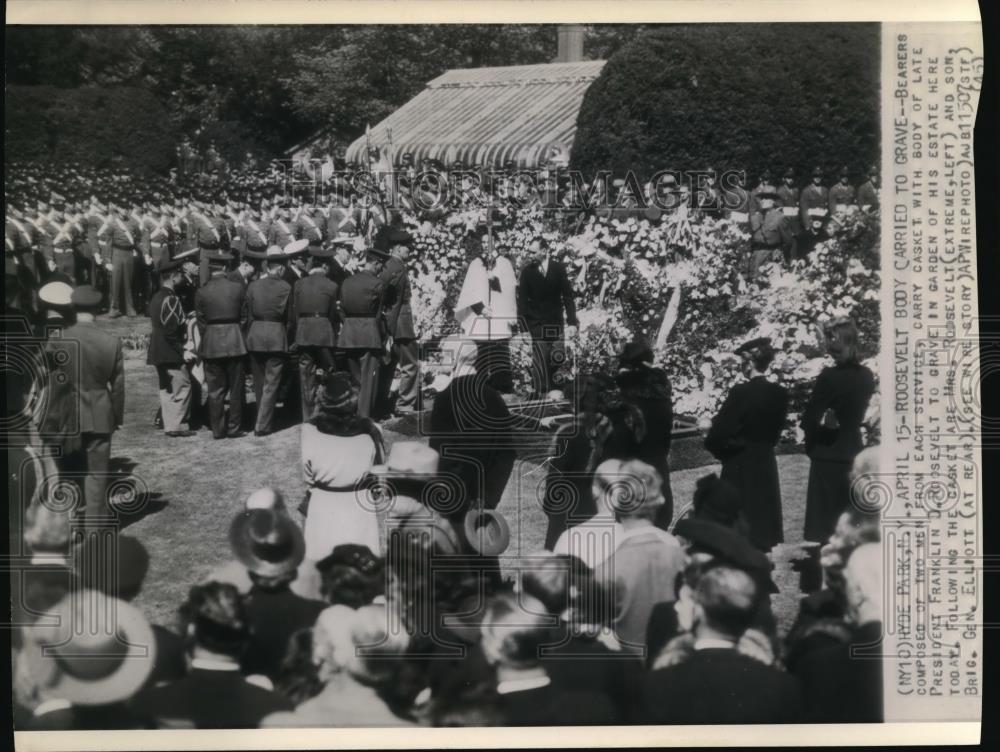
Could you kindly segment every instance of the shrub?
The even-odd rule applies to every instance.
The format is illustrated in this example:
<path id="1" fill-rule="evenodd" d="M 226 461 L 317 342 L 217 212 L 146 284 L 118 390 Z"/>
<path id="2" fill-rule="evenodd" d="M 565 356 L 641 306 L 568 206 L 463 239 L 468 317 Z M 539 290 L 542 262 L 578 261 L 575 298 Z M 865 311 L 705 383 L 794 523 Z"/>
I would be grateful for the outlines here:
<path id="1" fill-rule="evenodd" d="M 572 166 L 590 175 L 607 168 L 620 175 L 629 170 L 646 179 L 656 169 L 746 169 L 753 175 L 766 166 L 774 170 L 793 166 L 801 177 L 817 164 L 831 172 L 844 163 L 857 175 L 879 159 L 880 65 L 878 24 L 719 24 L 694 26 L 674 25 L 652 27 L 614 54 L 586 93 L 578 118 L 578 129 L 571 157 Z"/>
<path id="2" fill-rule="evenodd" d="M 138 172 L 164 172 L 173 162 L 176 137 L 165 108 L 148 90 L 129 87 L 64 89 L 48 86 L 12 86 L 7 88 L 5 142 L 5 159 L 21 161 L 75 162 L 101 167 L 123 164 Z"/>

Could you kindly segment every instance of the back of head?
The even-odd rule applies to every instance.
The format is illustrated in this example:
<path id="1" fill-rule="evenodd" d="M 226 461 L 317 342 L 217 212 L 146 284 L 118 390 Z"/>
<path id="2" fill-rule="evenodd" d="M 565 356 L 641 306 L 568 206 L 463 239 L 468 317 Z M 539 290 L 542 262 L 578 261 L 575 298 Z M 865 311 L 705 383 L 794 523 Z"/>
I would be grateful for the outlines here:
<path id="1" fill-rule="evenodd" d="M 188 635 L 196 647 L 232 657 L 240 657 L 250 637 L 250 627 L 245 611 L 241 595 L 234 585 L 214 581 L 191 587 L 187 601 L 180 607 L 181 615 L 188 629 Z"/>
<path id="2" fill-rule="evenodd" d="M 385 570 L 384 561 L 372 553 L 366 546 L 354 544 L 345 544 L 335 547 L 331 555 L 315 564 L 321 575 L 321 592 L 326 602 L 332 605 L 342 604 L 352 608 L 358 608 L 371 604 L 375 597 L 385 593 Z"/>
<path id="3" fill-rule="evenodd" d="M 539 664 L 542 646 L 552 641 L 555 624 L 552 616 L 546 612 L 545 606 L 534 597 L 522 595 L 519 599 L 510 594 L 504 593 L 494 597 L 487 606 L 481 627 L 483 649 L 489 661 L 497 666 L 518 669 L 532 668 Z"/>
<path id="4" fill-rule="evenodd" d="M 655 468 L 639 460 L 630 460 L 618 463 L 617 467 L 602 463 L 595 472 L 595 481 L 604 489 L 604 502 L 618 520 L 639 518 L 646 519 L 653 519 L 664 500 L 662 493 L 662 480 Z"/>
<path id="5" fill-rule="evenodd" d="M 346 672 L 359 681 L 372 686 L 379 686 L 385 683 L 392 675 L 400 658 L 408 646 L 408 637 L 400 630 L 390 629 L 388 611 L 385 606 L 369 605 L 355 610 L 342 605 L 332 606 L 321 613 L 314 630 L 315 653 L 324 664 L 324 673 L 331 674 Z"/>
<path id="6" fill-rule="evenodd" d="M 560 617 L 564 622 L 571 624 L 594 624 L 603 591 L 589 567 L 579 557 L 563 554 L 551 554 L 530 558 L 530 565 L 521 570 L 520 592 L 539 600 L 549 614 Z"/>
<path id="7" fill-rule="evenodd" d="M 695 518 L 707 520 L 732 528 L 736 523 L 740 514 L 740 497 L 738 489 L 730 483 L 722 480 L 713 472 L 698 479 L 693 497 L 693 510 Z"/>
<path id="8" fill-rule="evenodd" d="M 751 576 L 742 570 L 726 566 L 714 566 L 700 574 L 694 589 L 694 596 L 703 613 L 706 624 L 714 630 L 735 639 L 739 638 L 752 622 L 757 608 L 757 588 Z"/>

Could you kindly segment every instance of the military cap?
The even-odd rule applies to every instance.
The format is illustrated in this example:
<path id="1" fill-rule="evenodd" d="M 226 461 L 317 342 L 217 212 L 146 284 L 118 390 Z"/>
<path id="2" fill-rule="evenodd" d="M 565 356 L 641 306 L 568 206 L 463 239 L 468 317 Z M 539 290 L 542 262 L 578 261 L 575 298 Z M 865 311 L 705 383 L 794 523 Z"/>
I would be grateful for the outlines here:
<path id="1" fill-rule="evenodd" d="M 51 306 L 65 307 L 72 304 L 72 298 L 73 288 L 69 284 L 59 281 L 53 281 L 42 286 L 38 291 L 38 298 L 44 303 Z"/>
<path id="2" fill-rule="evenodd" d="M 795 172 L 793 168 L 789 167 L 784 171 L 783 176 L 783 177 L 788 178 L 794 178 L 795 176 Z"/>
<path id="3" fill-rule="evenodd" d="M 812 169 L 811 176 L 814 177 L 823 177 L 824 173 L 821 167 L 817 166 Z"/>
<path id="4" fill-rule="evenodd" d="M 102 297 L 100 292 L 90 285 L 82 285 L 73 290 L 71 296 L 71 304 L 75 307 L 81 309 L 88 309 L 95 308 L 101 304 Z"/>
<path id="5" fill-rule="evenodd" d="M 849 172 L 848 167 L 846 166 L 841 166 L 838 172 L 838 176 L 840 177 L 844 177 L 848 176 Z"/>
<path id="6" fill-rule="evenodd" d="M 157 265 L 157 271 L 162 274 L 174 271 L 183 267 L 185 260 L 179 256 L 176 256 L 172 258 L 163 258 Z"/>

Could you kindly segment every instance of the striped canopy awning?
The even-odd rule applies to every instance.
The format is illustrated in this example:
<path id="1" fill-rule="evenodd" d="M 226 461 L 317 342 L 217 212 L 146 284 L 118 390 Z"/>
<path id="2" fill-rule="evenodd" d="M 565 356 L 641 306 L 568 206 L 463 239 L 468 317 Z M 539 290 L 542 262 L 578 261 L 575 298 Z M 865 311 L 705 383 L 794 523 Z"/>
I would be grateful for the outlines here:
<path id="1" fill-rule="evenodd" d="M 457 159 L 467 165 L 500 166 L 507 160 L 513 160 L 521 167 L 537 167 L 561 150 L 568 154 L 575 135 L 577 115 L 585 92 L 603 68 L 605 60 L 520 66 L 452 70 L 429 82 L 423 91 L 387 118 L 371 128 L 370 143 L 384 152 L 391 134 L 393 161 L 398 163 L 403 153 L 410 152 L 417 163 L 434 158 L 449 166 Z M 347 151 L 347 161 L 365 162 L 366 137 L 362 136 L 351 144 Z"/>

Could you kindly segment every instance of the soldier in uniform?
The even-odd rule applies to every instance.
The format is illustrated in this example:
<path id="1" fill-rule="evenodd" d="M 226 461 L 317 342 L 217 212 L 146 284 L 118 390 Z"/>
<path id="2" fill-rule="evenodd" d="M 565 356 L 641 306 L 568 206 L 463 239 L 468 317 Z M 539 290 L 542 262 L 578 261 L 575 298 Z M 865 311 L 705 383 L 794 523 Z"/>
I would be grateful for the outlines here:
<path id="1" fill-rule="evenodd" d="M 352 377 L 359 386 L 358 414 L 363 417 L 370 417 L 374 409 L 378 391 L 379 364 L 384 348 L 383 283 L 378 277 L 384 254 L 370 247 L 366 253 L 364 268 L 345 279 L 340 291 L 340 305 L 344 319 L 338 339 L 338 348 L 345 352 Z"/>
<path id="2" fill-rule="evenodd" d="M 798 236 L 803 230 L 799 215 L 799 192 L 795 185 L 795 174 L 793 168 L 789 168 L 782 174 L 782 184 L 776 189 L 781 205 L 782 211 L 789 223 L 789 227 L 794 235 Z"/>
<path id="3" fill-rule="evenodd" d="M 322 249 L 310 249 L 311 261 L 308 275 L 295 285 L 292 291 L 291 313 L 294 330 L 294 350 L 297 354 L 302 406 L 303 421 L 310 420 L 314 411 L 317 367 L 327 374 L 335 370 L 334 349 L 337 344 L 337 333 L 341 323 L 338 307 L 339 285 L 329 278 L 335 250 Z"/>
<path id="4" fill-rule="evenodd" d="M 859 185 L 857 191 L 857 203 L 863 211 L 877 210 L 879 207 L 879 190 L 878 165 L 872 165 L 868 171 L 866 181 Z"/>
<path id="5" fill-rule="evenodd" d="M 745 179 L 743 173 L 736 173 L 736 184 L 723 189 L 723 206 L 727 212 L 728 219 L 743 225 L 749 223 L 751 199 L 744 186 Z"/>
<path id="6" fill-rule="evenodd" d="M 747 275 L 751 279 L 756 276 L 760 266 L 766 261 L 784 259 L 787 264 L 795 258 L 795 239 L 788 222 L 781 209 L 777 192 L 772 188 L 765 188 L 758 192 L 756 201 L 759 208 L 751 215 L 751 251 Z"/>
<path id="7" fill-rule="evenodd" d="M 270 221 L 263 216 L 259 203 L 250 205 L 244 217 L 237 239 L 235 248 L 239 254 L 239 259 L 244 260 L 248 252 L 255 254 L 249 258 L 261 258 L 268 248 L 268 235 L 270 228 Z"/>
<path id="8" fill-rule="evenodd" d="M 392 344 L 389 362 L 383 365 L 379 377 L 379 393 L 377 404 L 380 412 L 389 412 L 389 390 L 396 367 L 400 367 L 400 378 L 395 411 L 398 416 L 415 412 L 419 392 L 418 373 L 419 366 L 418 347 L 413 322 L 410 285 L 407 264 L 411 239 L 409 233 L 396 228 L 384 227 L 375 238 L 375 249 L 388 254 L 379 277 L 384 286 L 384 302 L 387 330 L 392 339 Z"/>
<path id="9" fill-rule="evenodd" d="M 190 418 L 191 394 L 191 377 L 188 364 L 194 360 L 194 354 L 185 348 L 187 333 L 186 317 L 181 300 L 174 290 L 183 280 L 183 259 L 172 259 L 168 257 L 159 259 L 158 269 L 161 287 L 152 295 L 148 310 L 151 326 L 147 364 L 156 367 L 161 415 L 164 431 L 168 437 L 189 437 L 194 435 L 193 431 L 187 430 Z"/>
<path id="10" fill-rule="evenodd" d="M 266 436 L 274 431 L 274 414 L 278 399 L 278 394 L 288 355 L 288 332 L 290 320 L 289 316 L 292 287 L 282 279 L 286 257 L 283 250 L 274 245 L 267 249 L 266 267 L 268 272 L 247 286 L 245 303 L 247 328 L 246 346 L 250 356 L 257 410 L 254 436 Z"/>
<path id="11" fill-rule="evenodd" d="M 193 225 L 194 235 L 197 245 L 201 252 L 201 258 L 199 270 L 199 280 L 201 285 L 205 285 L 211 275 L 209 260 L 213 256 L 217 258 L 220 252 L 231 260 L 229 230 L 222 213 L 221 205 L 216 200 L 199 202 L 195 204 L 196 210 L 190 213 L 189 218 Z"/>
<path id="12" fill-rule="evenodd" d="M 243 336 L 245 290 L 241 284 L 226 277 L 227 264 L 233 257 L 227 252 L 208 250 L 201 253 L 208 260 L 210 279 L 196 291 L 194 303 L 197 323 L 201 338 L 200 354 L 204 364 L 211 430 L 215 439 L 236 438 L 244 435 L 240 430 L 242 417 L 244 376 L 244 357 L 247 352 Z M 229 399 L 228 421 L 225 413 L 225 400 L 228 393 Z"/>
<path id="13" fill-rule="evenodd" d="M 838 183 L 831 187 L 829 191 L 829 210 L 831 214 L 845 212 L 848 206 L 855 204 L 855 188 L 849 184 L 849 172 L 847 166 L 840 167 L 838 175 Z"/>
<path id="14" fill-rule="evenodd" d="M 142 231 L 137 221 L 128 215 L 123 199 L 119 198 L 110 207 L 108 219 L 98 232 L 98 238 L 105 243 L 108 249 L 112 266 L 111 294 L 109 318 L 120 318 L 122 302 L 129 318 L 136 315 L 132 294 L 132 282 L 134 271 L 134 260 L 138 252 Z"/>
<path id="15" fill-rule="evenodd" d="M 282 277 L 288 284 L 293 286 L 300 280 L 306 276 L 307 270 L 307 260 L 308 241 L 304 239 L 290 241 L 283 249 L 288 261 L 284 269 Z"/>
<path id="16" fill-rule="evenodd" d="M 291 205 L 289 201 L 285 200 L 279 204 L 277 214 L 274 220 L 270 225 L 267 238 L 268 246 L 275 245 L 283 249 L 296 239 L 291 218 Z"/>
<path id="17" fill-rule="evenodd" d="M 160 269 L 171 257 L 172 234 L 169 219 L 163 212 L 163 207 L 155 198 L 149 205 L 148 211 L 143 226 L 143 249 L 149 273 L 150 287 L 154 293 L 160 288 Z"/>
<path id="18" fill-rule="evenodd" d="M 760 209 L 757 199 L 758 195 L 762 192 L 774 192 L 776 189 L 772 182 L 772 178 L 770 170 L 765 168 L 759 176 L 757 185 L 750 191 L 750 213 L 752 214 Z"/>
<path id="19" fill-rule="evenodd" d="M 42 433 L 62 437 L 61 471 L 80 476 L 85 506 L 81 511 L 87 519 L 108 517 L 107 488 L 112 435 L 124 420 L 125 382 L 121 340 L 95 326 L 94 315 L 102 297 L 93 287 L 85 285 L 72 290 L 71 302 L 76 310 L 76 323 L 64 330 L 62 337 L 50 340 L 47 346 L 55 366 L 50 385 L 53 396 L 60 393 L 69 398 L 52 400 L 51 406 L 66 405 L 67 410 L 53 409 L 46 412 Z"/>
<path id="20" fill-rule="evenodd" d="M 308 249 L 317 249 L 322 248 L 324 240 L 324 230 L 327 219 L 319 210 L 314 211 L 310 202 L 304 201 L 293 228 L 296 238 L 306 240 Z"/>
<path id="21" fill-rule="evenodd" d="M 799 206 L 800 212 L 800 224 L 805 228 L 810 227 L 810 217 L 816 214 L 810 210 L 821 209 L 824 213 L 828 211 L 828 190 L 822 185 L 823 173 L 821 168 L 817 166 L 811 172 L 811 183 L 803 188 L 800 194 Z"/>

